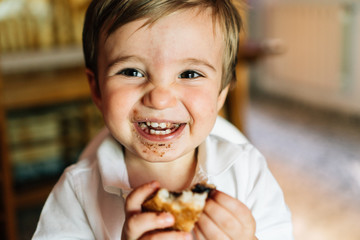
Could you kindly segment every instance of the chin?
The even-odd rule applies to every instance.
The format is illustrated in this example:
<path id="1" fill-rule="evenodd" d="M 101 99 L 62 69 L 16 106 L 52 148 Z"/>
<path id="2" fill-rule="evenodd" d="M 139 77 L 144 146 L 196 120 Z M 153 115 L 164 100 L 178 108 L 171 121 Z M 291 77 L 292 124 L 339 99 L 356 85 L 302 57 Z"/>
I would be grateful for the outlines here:
<path id="1" fill-rule="evenodd" d="M 154 147 L 150 148 L 146 148 L 141 151 L 139 155 L 141 158 L 149 162 L 154 163 L 162 163 L 171 162 L 181 158 L 184 154 L 175 151 L 170 149 L 158 147 Z"/>
<path id="2" fill-rule="evenodd" d="M 177 158 L 173 156 L 170 156 L 173 154 L 167 154 L 169 153 L 158 151 L 160 152 L 145 154 L 144 154 L 140 157 L 149 162 L 155 163 L 159 163 L 170 162 L 176 160 Z"/>

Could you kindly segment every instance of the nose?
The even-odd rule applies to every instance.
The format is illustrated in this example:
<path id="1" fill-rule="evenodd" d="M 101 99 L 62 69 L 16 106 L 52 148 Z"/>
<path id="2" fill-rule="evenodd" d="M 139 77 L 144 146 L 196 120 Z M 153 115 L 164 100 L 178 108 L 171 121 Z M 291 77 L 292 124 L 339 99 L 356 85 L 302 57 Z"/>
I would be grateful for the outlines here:
<path id="1" fill-rule="evenodd" d="M 143 102 L 145 106 L 155 109 L 159 109 L 160 110 L 173 107 L 175 106 L 177 101 L 175 96 L 171 89 L 160 86 L 156 86 L 148 92 L 147 92 L 143 98 Z"/>

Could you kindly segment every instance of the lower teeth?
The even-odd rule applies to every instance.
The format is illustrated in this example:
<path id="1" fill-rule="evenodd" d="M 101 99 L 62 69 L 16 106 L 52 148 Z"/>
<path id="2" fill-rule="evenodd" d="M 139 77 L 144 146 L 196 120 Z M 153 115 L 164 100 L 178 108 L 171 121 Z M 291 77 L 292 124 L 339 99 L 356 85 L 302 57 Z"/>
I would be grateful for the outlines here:
<path id="1" fill-rule="evenodd" d="M 155 135 L 163 135 L 170 134 L 171 132 L 171 130 L 169 129 L 164 130 L 166 131 L 160 130 L 158 130 L 150 129 L 150 134 Z"/>

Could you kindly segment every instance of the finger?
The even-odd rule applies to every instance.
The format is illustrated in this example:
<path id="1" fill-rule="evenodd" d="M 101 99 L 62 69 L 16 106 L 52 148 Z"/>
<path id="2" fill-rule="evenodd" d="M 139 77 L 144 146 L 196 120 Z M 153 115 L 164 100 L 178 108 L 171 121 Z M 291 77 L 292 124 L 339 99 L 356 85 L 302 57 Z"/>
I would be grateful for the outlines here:
<path id="1" fill-rule="evenodd" d="M 210 240 L 216 239 L 214 240 L 219 239 L 226 240 L 230 239 L 219 227 L 206 213 L 207 212 L 203 212 L 203 214 L 201 215 L 197 224 L 198 228 L 201 233 L 202 239 L 212 239 Z"/>
<path id="2" fill-rule="evenodd" d="M 242 222 L 246 222 L 253 221 L 252 213 L 248 207 L 240 201 L 222 192 L 215 190 L 211 195 L 211 199 L 214 199 L 213 200 L 224 208 L 236 218 L 240 221 Z"/>
<path id="3" fill-rule="evenodd" d="M 238 238 L 239 234 L 243 236 L 254 236 L 256 225 L 255 220 L 249 208 L 244 204 L 238 200 L 226 194 L 219 191 L 215 191 L 211 196 L 212 201 L 208 201 L 210 204 L 207 203 L 205 207 L 207 213 L 216 223 L 222 229 L 232 238 Z M 220 210 L 219 206 L 225 210 Z M 227 217 L 230 220 L 226 220 Z"/>
<path id="4" fill-rule="evenodd" d="M 228 212 L 223 206 L 218 204 L 218 203 L 211 199 L 209 199 L 206 204 L 204 210 L 205 215 L 210 218 L 213 223 L 223 232 L 232 239 L 237 239 L 243 230 L 243 225 L 238 219 L 234 217 L 232 213 Z"/>
<path id="5" fill-rule="evenodd" d="M 148 212 L 144 213 L 141 213 L 132 215 L 124 226 L 125 235 L 127 236 L 127 239 L 137 239 L 145 233 L 148 232 L 169 227 L 171 227 L 174 223 L 175 222 L 174 218 L 171 214 L 167 213 L 161 213 Z"/>
<path id="6" fill-rule="evenodd" d="M 196 237 L 197 240 L 206 240 L 206 239 L 199 226 L 198 227 L 198 223 L 197 223 L 194 229 L 194 233 Z"/>
<path id="7" fill-rule="evenodd" d="M 139 240 L 170 240 L 168 239 L 175 240 L 191 240 L 193 239 L 191 234 L 186 232 L 173 231 L 169 231 L 167 232 L 155 232 L 149 233 L 140 238 Z"/>
<path id="8" fill-rule="evenodd" d="M 147 183 L 137 188 L 129 194 L 129 195 L 126 200 L 125 209 L 127 213 L 132 213 L 141 212 L 141 206 L 144 201 L 160 187 L 160 183 L 156 181 L 152 181 L 154 182 Z"/>

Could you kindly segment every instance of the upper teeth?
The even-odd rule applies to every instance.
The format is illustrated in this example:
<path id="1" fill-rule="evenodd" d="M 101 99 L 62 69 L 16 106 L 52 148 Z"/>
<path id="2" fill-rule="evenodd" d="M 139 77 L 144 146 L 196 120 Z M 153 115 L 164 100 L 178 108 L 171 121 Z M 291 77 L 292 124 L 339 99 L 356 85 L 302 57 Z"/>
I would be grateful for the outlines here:
<path id="1" fill-rule="evenodd" d="M 165 135 L 169 134 L 177 129 L 177 128 L 181 125 L 177 123 L 163 122 L 153 122 L 147 121 L 149 122 L 140 122 L 139 125 L 142 130 L 153 135 Z"/>
<path id="2" fill-rule="evenodd" d="M 164 122 L 159 123 L 155 122 L 146 122 L 147 126 L 154 128 L 158 128 L 165 129 L 170 127 L 170 124 L 168 124 Z"/>

